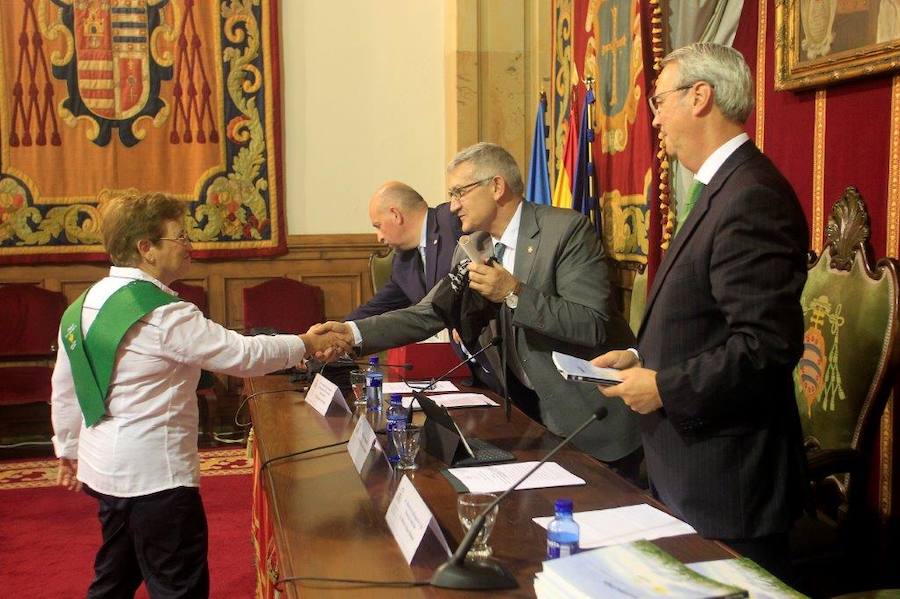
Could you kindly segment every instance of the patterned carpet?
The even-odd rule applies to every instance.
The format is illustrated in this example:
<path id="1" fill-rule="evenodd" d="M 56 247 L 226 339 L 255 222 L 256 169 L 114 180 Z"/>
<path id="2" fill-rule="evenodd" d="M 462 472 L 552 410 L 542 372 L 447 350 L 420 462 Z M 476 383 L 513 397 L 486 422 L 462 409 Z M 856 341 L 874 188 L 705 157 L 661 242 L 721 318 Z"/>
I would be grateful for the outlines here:
<path id="1" fill-rule="evenodd" d="M 0 463 L 0 490 L 49 487 L 56 485 L 57 459 L 43 459 Z M 201 450 L 200 455 L 201 476 L 220 476 L 225 475 L 248 474 L 252 472 L 252 460 L 248 457 L 246 448 Z"/>

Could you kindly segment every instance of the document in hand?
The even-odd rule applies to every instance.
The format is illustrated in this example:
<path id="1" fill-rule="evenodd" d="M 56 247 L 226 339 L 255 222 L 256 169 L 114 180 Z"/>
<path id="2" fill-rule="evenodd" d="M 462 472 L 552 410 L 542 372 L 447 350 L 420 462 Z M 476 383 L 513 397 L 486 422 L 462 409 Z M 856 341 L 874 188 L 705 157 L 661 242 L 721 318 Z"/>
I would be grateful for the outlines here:
<path id="1" fill-rule="evenodd" d="M 536 594 L 539 599 L 570 599 L 603 597 L 608 599 L 641 597 L 694 598 L 718 598 L 747 597 L 749 593 L 741 588 L 720 583 L 697 573 L 649 541 L 638 541 L 628 544 L 611 546 L 578 553 L 571 556 L 543 562 L 543 571 L 536 574 L 534 584 Z"/>
<path id="2" fill-rule="evenodd" d="M 567 380 L 590 383 L 608 386 L 617 384 L 622 382 L 619 369 L 610 368 L 602 368 L 595 366 L 586 360 L 573 356 L 554 351 L 552 355 L 553 361 L 561 375 Z"/>
<path id="3" fill-rule="evenodd" d="M 580 528 L 580 548 L 586 549 L 641 540 L 647 540 L 696 533 L 695 529 L 688 524 L 662 511 L 647 504 L 639 504 L 608 509 L 576 512 L 573 516 Z M 545 529 L 553 517 L 537 517 L 532 520 Z"/>

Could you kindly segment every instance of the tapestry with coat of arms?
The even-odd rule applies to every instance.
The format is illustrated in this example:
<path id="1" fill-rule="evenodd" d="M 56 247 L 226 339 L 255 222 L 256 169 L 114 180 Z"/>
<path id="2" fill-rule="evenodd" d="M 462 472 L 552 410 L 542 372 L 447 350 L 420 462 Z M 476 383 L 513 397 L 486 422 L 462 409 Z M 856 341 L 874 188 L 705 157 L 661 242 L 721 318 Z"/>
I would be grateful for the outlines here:
<path id="1" fill-rule="evenodd" d="M 592 150 L 602 215 L 602 234 L 604 243 L 611 257 L 619 261 L 645 265 L 651 252 L 651 205 L 655 201 L 658 182 L 654 170 L 655 139 L 647 102 L 647 79 L 655 77 L 652 64 L 647 62 L 651 53 L 651 40 L 646 39 L 645 31 L 659 27 L 659 0 L 642 3 L 637 0 L 554 0 L 553 82 L 551 151 L 555 157 L 554 172 L 559 173 L 567 131 L 567 115 L 572 102 L 582 106 L 588 81 L 592 82 L 597 107 L 592 125 L 594 132 Z M 661 36 L 654 41 L 659 46 Z"/>
<path id="2" fill-rule="evenodd" d="M 269 256 L 286 252 L 282 175 L 277 0 L 3 0 L 0 26 L 0 264 L 105 260 L 98 227 L 97 199 L 124 189 L 164 192 L 186 202 L 186 226 L 195 258 Z"/>

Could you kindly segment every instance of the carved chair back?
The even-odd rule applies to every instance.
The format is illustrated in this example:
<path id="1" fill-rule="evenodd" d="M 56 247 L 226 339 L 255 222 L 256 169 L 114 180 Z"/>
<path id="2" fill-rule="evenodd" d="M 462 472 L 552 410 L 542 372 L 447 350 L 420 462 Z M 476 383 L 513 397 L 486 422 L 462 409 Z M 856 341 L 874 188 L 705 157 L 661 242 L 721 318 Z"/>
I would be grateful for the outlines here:
<path id="1" fill-rule="evenodd" d="M 865 489 L 854 480 L 863 476 L 868 464 L 867 456 L 873 450 L 880 419 L 890 393 L 898 359 L 896 347 L 898 318 L 898 263 L 895 259 L 883 258 L 873 267 L 866 252 L 866 242 L 869 235 L 868 218 L 863 200 L 855 188 L 849 187 L 835 204 L 826 231 L 827 244 L 822 255 L 810 261 L 807 281 L 801 299 L 805 319 L 804 352 L 794 372 L 796 396 L 804 433 L 817 507 L 836 519 L 842 518 Z"/>

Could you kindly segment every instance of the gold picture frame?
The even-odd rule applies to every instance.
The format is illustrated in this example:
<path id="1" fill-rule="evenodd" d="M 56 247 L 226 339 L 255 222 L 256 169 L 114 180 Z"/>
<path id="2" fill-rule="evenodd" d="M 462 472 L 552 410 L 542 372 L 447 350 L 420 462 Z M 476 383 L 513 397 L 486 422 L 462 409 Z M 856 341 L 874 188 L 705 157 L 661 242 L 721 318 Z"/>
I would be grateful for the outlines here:
<path id="1" fill-rule="evenodd" d="M 900 0 L 775 0 L 776 42 L 775 50 L 776 70 L 775 89 L 780 90 L 793 90 L 824 86 L 854 78 L 891 71 L 900 70 Z"/>

